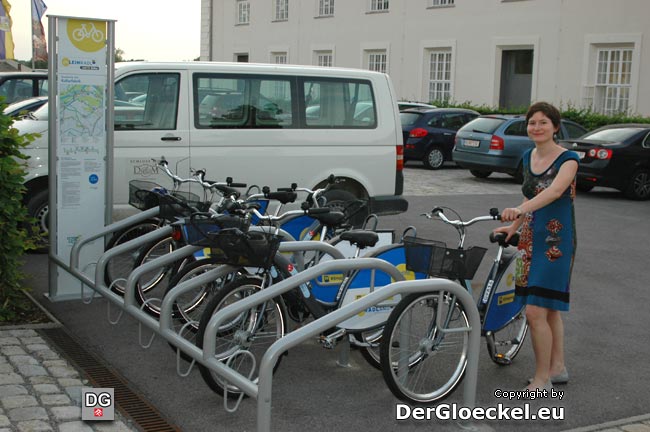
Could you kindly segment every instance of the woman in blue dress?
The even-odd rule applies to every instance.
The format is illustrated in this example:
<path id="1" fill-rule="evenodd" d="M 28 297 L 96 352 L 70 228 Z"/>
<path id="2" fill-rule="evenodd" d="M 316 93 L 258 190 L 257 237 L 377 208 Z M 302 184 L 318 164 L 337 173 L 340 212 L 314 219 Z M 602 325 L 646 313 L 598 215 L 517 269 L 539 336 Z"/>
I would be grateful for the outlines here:
<path id="1" fill-rule="evenodd" d="M 555 136 L 560 126 L 560 112 L 553 106 L 543 101 L 531 105 L 526 115 L 528 135 L 536 145 L 523 156 L 524 181 L 522 189 L 525 198 L 519 206 L 502 210 L 502 221 L 512 223 L 494 231 L 506 233 L 510 237 L 521 228 L 516 276 L 516 293 L 526 305 L 526 316 L 529 324 L 536 363 L 535 374 L 527 389 L 550 389 L 553 384 L 567 383 L 568 375 L 564 361 L 564 332 L 560 311 L 569 311 L 569 288 L 576 245 L 575 220 L 573 201 L 575 196 L 575 180 L 579 159 L 578 154 L 566 150 L 555 142 Z"/>

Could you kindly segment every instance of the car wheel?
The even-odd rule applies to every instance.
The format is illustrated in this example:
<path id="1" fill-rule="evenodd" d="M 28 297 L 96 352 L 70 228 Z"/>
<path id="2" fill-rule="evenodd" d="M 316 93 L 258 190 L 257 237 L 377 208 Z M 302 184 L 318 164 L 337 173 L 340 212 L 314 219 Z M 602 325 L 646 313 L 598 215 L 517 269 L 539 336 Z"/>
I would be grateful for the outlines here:
<path id="1" fill-rule="evenodd" d="M 474 176 L 478 178 L 486 178 L 490 176 L 492 172 L 491 171 L 477 170 L 470 170 L 470 173 Z"/>
<path id="2" fill-rule="evenodd" d="M 636 200 L 646 200 L 650 198 L 650 170 L 644 168 L 636 170 L 631 178 L 627 188 L 625 191 L 625 194 L 628 198 Z"/>
<path id="3" fill-rule="evenodd" d="M 423 163 L 426 168 L 434 170 L 439 169 L 443 166 L 444 162 L 444 155 L 440 147 L 434 146 L 427 152 L 423 160 Z"/>
<path id="4" fill-rule="evenodd" d="M 49 244 L 49 195 L 47 190 L 42 190 L 33 195 L 27 202 L 27 206 L 28 216 L 34 220 L 32 224 L 30 224 L 26 227 L 31 236 L 35 237 L 36 251 L 41 252 L 46 252 Z"/>
<path id="5" fill-rule="evenodd" d="M 576 189 L 581 192 L 586 192 L 584 193 L 591 191 L 594 187 L 596 185 L 585 183 L 577 183 L 576 185 Z"/>
<path id="6" fill-rule="evenodd" d="M 348 191 L 340 189 L 334 189 L 325 192 L 326 203 L 325 206 L 335 210 L 341 211 L 349 217 L 349 221 L 354 227 L 358 227 L 362 226 L 368 214 L 367 206 L 360 207 L 352 204 L 359 200 L 355 195 Z M 351 212 L 353 214 L 347 214 Z"/>
<path id="7" fill-rule="evenodd" d="M 520 163 L 513 177 L 514 177 L 515 182 L 519 184 L 523 184 L 524 180 L 523 167 L 523 163 L 520 162 Z"/>

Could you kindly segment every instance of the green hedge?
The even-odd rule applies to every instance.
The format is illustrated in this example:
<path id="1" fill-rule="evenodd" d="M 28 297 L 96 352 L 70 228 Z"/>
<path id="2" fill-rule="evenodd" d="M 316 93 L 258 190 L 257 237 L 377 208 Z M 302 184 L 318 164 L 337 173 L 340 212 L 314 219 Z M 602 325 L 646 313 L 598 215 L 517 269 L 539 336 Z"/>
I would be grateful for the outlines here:
<path id="1" fill-rule="evenodd" d="M 0 230 L 2 237 L 0 244 L 0 322 L 7 321 L 13 321 L 27 306 L 27 297 L 22 293 L 21 281 L 23 277 L 21 270 L 22 257 L 25 250 L 34 246 L 24 228 L 29 222 L 27 211 L 22 202 L 22 195 L 25 189 L 23 185 L 25 173 L 24 166 L 25 155 L 21 153 L 22 148 L 34 139 L 33 135 L 20 135 L 17 129 L 13 128 L 13 119 L 3 114 L 2 110 L 5 106 L 0 99 Z"/>
<path id="2" fill-rule="evenodd" d="M 609 124 L 628 123 L 650 123 L 650 117 L 646 117 L 638 115 L 631 116 L 620 114 L 609 116 L 595 112 L 590 109 L 579 108 L 569 105 L 565 107 L 560 106 L 561 114 L 563 118 L 570 120 L 582 125 L 588 130 L 592 130 Z M 461 103 L 450 101 L 435 101 L 430 103 L 439 107 L 449 107 L 471 109 L 483 114 L 525 114 L 527 107 L 523 107 L 511 109 L 506 109 L 484 105 L 476 106 L 467 101 Z"/>

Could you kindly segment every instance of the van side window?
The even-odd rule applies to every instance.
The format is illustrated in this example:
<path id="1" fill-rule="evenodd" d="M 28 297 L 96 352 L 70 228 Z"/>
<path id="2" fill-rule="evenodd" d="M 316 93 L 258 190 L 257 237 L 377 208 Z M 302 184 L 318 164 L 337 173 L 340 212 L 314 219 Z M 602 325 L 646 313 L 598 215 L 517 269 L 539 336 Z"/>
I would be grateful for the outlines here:
<path id="1" fill-rule="evenodd" d="M 115 130 L 133 129 L 138 130 L 176 130 L 178 108 L 179 88 L 180 78 L 178 74 L 165 73 L 161 74 L 149 74 L 129 75 L 115 84 Z"/>
<path id="2" fill-rule="evenodd" d="M 204 128 L 286 128 L 293 127 L 294 121 L 293 114 L 293 89 L 295 80 L 291 78 L 256 76 L 252 75 L 236 76 L 221 74 L 195 74 L 193 82 L 194 88 L 194 109 L 195 127 L 199 129 Z"/>
<path id="3" fill-rule="evenodd" d="M 376 128 L 376 108 L 370 83 L 361 81 L 350 81 L 341 79 L 315 80 L 305 79 L 303 84 L 304 100 L 305 126 L 311 128 Z"/>

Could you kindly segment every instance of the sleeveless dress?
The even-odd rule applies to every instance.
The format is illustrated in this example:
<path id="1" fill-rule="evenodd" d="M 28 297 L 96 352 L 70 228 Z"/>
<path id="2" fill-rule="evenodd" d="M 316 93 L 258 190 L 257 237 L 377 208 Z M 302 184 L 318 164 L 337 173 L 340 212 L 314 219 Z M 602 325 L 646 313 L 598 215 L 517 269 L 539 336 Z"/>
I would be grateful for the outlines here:
<path id="1" fill-rule="evenodd" d="M 516 295 L 521 297 L 523 303 L 560 311 L 569 311 L 570 281 L 577 241 L 575 227 L 574 201 L 576 190 L 576 183 L 575 179 L 559 199 L 536 211 L 525 214 L 518 247 L 519 253 L 516 264 Z M 564 162 L 571 160 L 579 161 L 578 155 L 571 151 L 563 151 L 544 173 L 534 174 L 531 169 L 532 148 L 523 155 L 524 182 L 521 190 L 526 198 L 531 199 L 550 186 Z"/>

